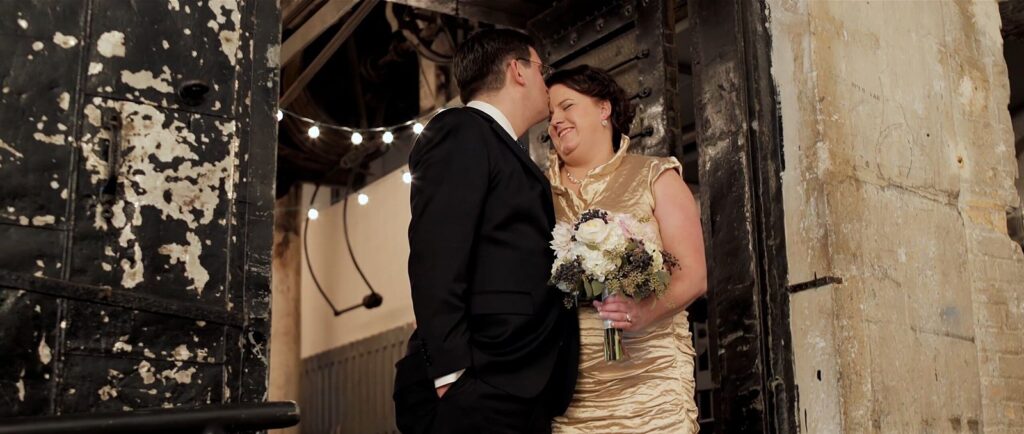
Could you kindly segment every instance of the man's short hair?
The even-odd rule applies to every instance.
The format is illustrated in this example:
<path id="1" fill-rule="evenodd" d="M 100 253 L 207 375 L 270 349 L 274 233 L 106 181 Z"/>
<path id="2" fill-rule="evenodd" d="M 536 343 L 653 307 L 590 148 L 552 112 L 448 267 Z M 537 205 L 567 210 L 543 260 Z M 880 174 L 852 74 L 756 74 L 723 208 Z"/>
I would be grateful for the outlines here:
<path id="1" fill-rule="evenodd" d="M 499 90 L 503 87 L 505 79 L 505 66 L 510 59 L 530 59 L 530 48 L 535 45 L 533 39 L 527 35 L 510 29 L 490 29 L 476 32 L 458 47 L 453 61 L 455 79 L 460 91 L 460 97 L 465 104 L 482 93 Z"/>

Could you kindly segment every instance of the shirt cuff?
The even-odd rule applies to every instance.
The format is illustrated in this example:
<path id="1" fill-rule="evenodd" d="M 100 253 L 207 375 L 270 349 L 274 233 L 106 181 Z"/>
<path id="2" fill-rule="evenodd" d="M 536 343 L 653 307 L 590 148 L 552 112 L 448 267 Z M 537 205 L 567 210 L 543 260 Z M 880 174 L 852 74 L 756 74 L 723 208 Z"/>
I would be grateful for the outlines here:
<path id="1" fill-rule="evenodd" d="M 465 368 L 455 372 L 438 378 L 434 380 L 435 389 L 447 385 L 451 384 L 457 381 L 465 371 Z"/>

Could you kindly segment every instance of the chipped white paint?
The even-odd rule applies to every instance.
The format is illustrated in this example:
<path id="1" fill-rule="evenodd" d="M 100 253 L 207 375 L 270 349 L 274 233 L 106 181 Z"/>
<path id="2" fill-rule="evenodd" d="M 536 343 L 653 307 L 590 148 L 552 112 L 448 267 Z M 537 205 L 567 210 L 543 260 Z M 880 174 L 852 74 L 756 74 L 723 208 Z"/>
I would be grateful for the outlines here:
<path id="1" fill-rule="evenodd" d="M 169 0 L 168 9 L 174 11 L 180 11 L 180 6 L 178 0 Z"/>
<path id="2" fill-rule="evenodd" d="M 23 154 L 19 152 L 10 145 L 0 140 L 0 150 L 5 151 L 17 158 L 23 158 Z"/>
<path id="3" fill-rule="evenodd" d="M 190 384 L 192 381 L 192 376 L 196 371 L 196 367 L 190 367 L 190 368 L 183 370 L 174 369 L 171 375 L 177 383 L 182 384 Z"/>
<path id="4" fill-rule="evenodd" d="M 44 334 L 40 342 L 38 347 L 38 351 L 39 357 L 41 362 L 45 365 L 49 364 L 52 359 L 52 353 L 50 348 L 46 342 Z"/>
<path id="5" fill-rule="evenodd" d="M 139 374 L 142 379 L 144 384 L 151 384 L 155 382 L 156 378 L 154 374 L 155 370 L 148 361 L 142 361 L 138 366 L 137 370 Z"/>
<path id="6" fill-rule="evenodd" d="M 170 48 L 170 44 L 166 40 L 162 40 L 162 45 L 165 50 Z"/>
<path id="7" fill-rule="evenodd" d="M 112 219 L 106 220 L 99 205 L 94 213 L 94 227 L 103 231 L 110 225 L 122 231 L 119 240 L 123 257 L 119 264 L 125 272 L 121 283 L 126 287 L 133 287 L 143 280 L 142 250 L 133 231 L 142 225 L 141 208 L 149 206 L 159 210 L 163 220 L 180 220 L 192 229 L 212 222 L 222 195 L 221 185 L 225 185 L 225 196 L 232 197 L 236 176 L 238 139 L 233 132 L 237 128 L 230 122 L 216 124 L 228 144 L 229 151 L 223 160 L 198 162 L 199 158 L 193 150 L 199 148 L 196 137 L 186 124 L 176 119 L 168 119 L 166 113 L 152 106 L 122 101 L 112 101 L 96 98 L 84 108 L 88 124 L 97 127 L 101 124 L 102 109 L 121 113 L 123 124 L 121 140 L 122 154 L 120 172 L 121 180 L 135 188 L 125 188 L 125 197 L 113 206 Z M 161 248 L 161 252 L 183 263 L 195 289 L 201 293 L 210 277 L 199 261 L 202 244 L 196 234 L 187 234 L 188 246 L 168 245 Z M 100 152 L 100 142 L 107 133 L 96 128 L 96 136 L 81 142 L 85 164 L 94 185 L 98 185 L 107 178 L 107 164 Z M 176 166 L 172 170 L 162 163 L 172 163 Z"/>
<path id="8" fill-rule="evenodd" d="M 100 73 L 103 69 L 103 64 L 98 62 L 90 62 L 88 69 L 88 75 L 95 75 Z"/>
<path id="9" fill-rule="evenodd" d="M 196 360 L 200 362 L 204 362 L 207 361 L 208 353 L 208 349 L 202 348 L 204 349 L 197 349 L 196 352 Z"/>
<path id="10" fill-rule="evenodd" d="M 39 41 L 35 41 L 32 45 L 32 49 L 37 52 L 43 50 L 44 46 L 43 42 Z"/>
<path id="11" fill-rule="evenodd" d="M 18 24 L 22 29 L 27 29 L 29 24 L 28 23 L 26 20 L 20 18 L 16 20 Z"/>
<path id="12" fill-rule="evenodd" d="M 222 30 L 218 33 L 221 44 L 221 49 L 228 58 L 231 65 L 235 65 L 240 41 L 241 16 L 237 0 L 212 0 L 208 2 L 209 8 L 213 11 L 216 17 L 216 23 L 221 25 L 226 24 L 227 19 L 221 10 L 227 11 L 234 26 L 232 30 Z M 211 25 L 216 32 L 219 26 Z"/>
<path id="13" fill-rule="evenodd" d="M 114 344 L 113 349 L 114 353 L 126 352 L 130 353 L 134 347 L 132 345 L 125 342 L 119 341 Z"/>
<path id="14" fill-rule="evenodd" d="M 70 99 L 70 94 L 67 92 L 62 92 L 58 98 L 58 104 L 61 109 L 66 111 L 69 109 Z"/>
<path id="15" fill-rule="evenodd" d="M 86 116 L 88 122 L 92 125 L 96 127 L 101 127 L 102 114 L 98 107 L 92 104 L 88 104 L 84 109 L 84 112 Z M 94 103 L 101 100 L 98 98 L 94 98 Z"/>
<path id="16" fill-rule="evenodd" d="M 24 402 L 25 392 L 24 383 L 23 379 L 19 379 L 15 385 L 18 391 L 17 395 L 19 400 L 20 401 Z"/>
<path id="17" fill-rule="evenodd" d="M 59 134 L 47 135 L 40 132 L 33 133 L 33 138 L 41 142 L 48 143 L 56 145 L 64 145 L 66 142 L 66 136 L 63 134 Z"/>
<path id="18" fill-rule="evenodd" d="M 156 357 L 154 353 L 152 353 L 148 348 L 143 351 L 144 356 L 151 358 L 155 358 Z"/>
<path id="19" fill-rule="evenodd" d="M 158 91 L 166 93 L 173 93 L 174 90 L 170 83 L 172 78 L 170 69 L 164 65 L 162 74 L 155 77 L 151 71 L 141 71 L 137 72 L 121 71 L 121 81 L 126 84 L 134 88 L 142 90 L 143 89 L 152 88 Z"/>
<path id="20" fill-rule="evenodd" d="M 105 271 L 112 271 L 112 266 L 108 263 L 104 262 L 100 264 L 102 269 Z"/>
<path id="21" fill-rule="evenodd" d="M 50 181 L 50 188 L 54 189 L 55 190 L 59 188 L 60 188 L 60 184 L 56 181 Z"/>
<path id="22" fill-rule="evenodd" d="M 122 32 L 116 31 L 110 31 L 101 35 L 97 42 L 97 50 L 100 55 L 108 58 L 125 56 L 125 36 Z"/>
<path id="23" fill-rule="evenodd" d="M 109 385 L 105 385 L 104 387 L 100 388 L 97 392 L 99 395 L 101 400 L 106 401 L 112 398 L 116 398 L 118 394 L 117 389 Z"/>
<path id="24" fill-rule="evenodd" d="M 197 320 L 196 323 L 197 326 L 201 327 L 205 327 L 206 323 L 206 322 L 201 320 Z"/>
<path id="25" fill-rule="evenodd" d="M 73 36 L 67 35 L 57 32 L 53 37 L 53 42 L 59 46 L 66 49 L 74 47 L 78 42 L 77 38 Z"/>
<path id="26" fill-rule="evenodd" d="M 188 349 L 186 345 L 182 344 L 177 347 L 173 350 L 172 355 L 173 359 L 179 361 L 187 361 L 191 356 L 192 358 L 192 353 Z"/>
<path id="27" fill-rule="evenodd" d="M 191 30 L 186 28 L 187 29 L 184 29 L 183 33 L 186 35 L 191 35 Z"/>
<path id="28" fill-rule="evenodd" d="M 170 256 L 170 264 L 176 264 L 180 262 L 185 266 L 185 275 L 192 280 L 193 284 L 188 289 L 194 289 L 201 295 L 209 279 L 209 275 L 207 271 L 202 265 L 200 258 L 202 251 L 202 244 L 200 239 L 192 232 L 187 232 L 186 237 L 189 244 L 184 246 L 175 243 L 164 245 L 159 248 L 159 253 L 165 255 Z"/>
<path id="29" fill-rule="evenodd" d="M 44 215 L 42 216 L 34 216 L 31 220 L 32 225 L 37 226 L 42 226 L 55 223 L 55 217 L 51 215 Z"/>

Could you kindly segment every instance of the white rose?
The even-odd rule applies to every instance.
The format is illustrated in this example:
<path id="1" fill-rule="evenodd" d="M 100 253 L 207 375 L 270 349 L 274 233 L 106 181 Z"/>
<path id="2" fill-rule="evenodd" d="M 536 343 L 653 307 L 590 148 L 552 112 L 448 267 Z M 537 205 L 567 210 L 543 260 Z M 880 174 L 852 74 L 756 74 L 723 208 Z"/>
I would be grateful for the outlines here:
<path id="1" fill-rule="evenodd" d="M 662 254 L 660 250 L 655 250 L 652 254 L 653 258 L 653 262 L 652 266 L 655 271 L 660 271 L 664 269 L 664 259 Z"/>
<path id="2" fill-rule="evenodd" d="M 614 232 L 614 228 L 610 225 L 599 219 L 591 219 L 579 226 L 576 232 L 576 239 L 585 244 L 596 247 L 601 246 L 610 233 Z"/>
<path id="3" fill-rule="evenodd" d="M 609 274 L 618 268 L 620 260 L 617 258 L 610 258 L 601 250 L 588 248 L 583 245 L 575 245 L 572 254 L 581 259 L 582 267 L 587 274 L 596 279 L 603 282 L 607 276 Z"/>
<path id="4" fill-rule="evenodd" d="M 564 258 L 569 251 L 572 244 L 572 226 L 564 222 L 556 225 L 553 231 L 553 239 L 550 244 L 555 253 L 557 258 Z"/>

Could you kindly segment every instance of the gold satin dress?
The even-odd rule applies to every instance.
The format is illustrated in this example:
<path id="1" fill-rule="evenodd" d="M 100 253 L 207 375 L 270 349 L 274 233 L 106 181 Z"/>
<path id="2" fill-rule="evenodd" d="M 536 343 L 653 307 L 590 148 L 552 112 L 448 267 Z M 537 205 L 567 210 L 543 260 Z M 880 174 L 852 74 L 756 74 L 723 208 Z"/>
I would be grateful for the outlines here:
<path id="1" fill-rule="evenodd" d="M 686 434 L 699 432 L 695 399 L 694 368 L 695 354 L 686 311 L 653 325 L 644 331 L 624 334 L 623 343 L 627 357 L 625 361 L 605 362 L 603 352 L 604 326 L 593 305 L 581 305 L 579 311 L 581 341 L 579 375 L 572 402 L 564 415 L 553 419 L 553 433 L 654 433 Z M 625 138 L 619 150 L 611 161 L 594 169 L 581 183 L 579 196 L 562 185 L 558 155 L 552 154 L 547 173 L 552 185 L 555 212 L 558 221 L 574 222 L 584 210 L 600 208 L 613 213 L 628 213 L 639 219 L 648 219 L 657 228 L 653 213 L 654 208 L 653 183 L 665 170 L 681 170 L 681 164 L 674 158 L 658 158 L 628 153 L 629 140 Z"/>

